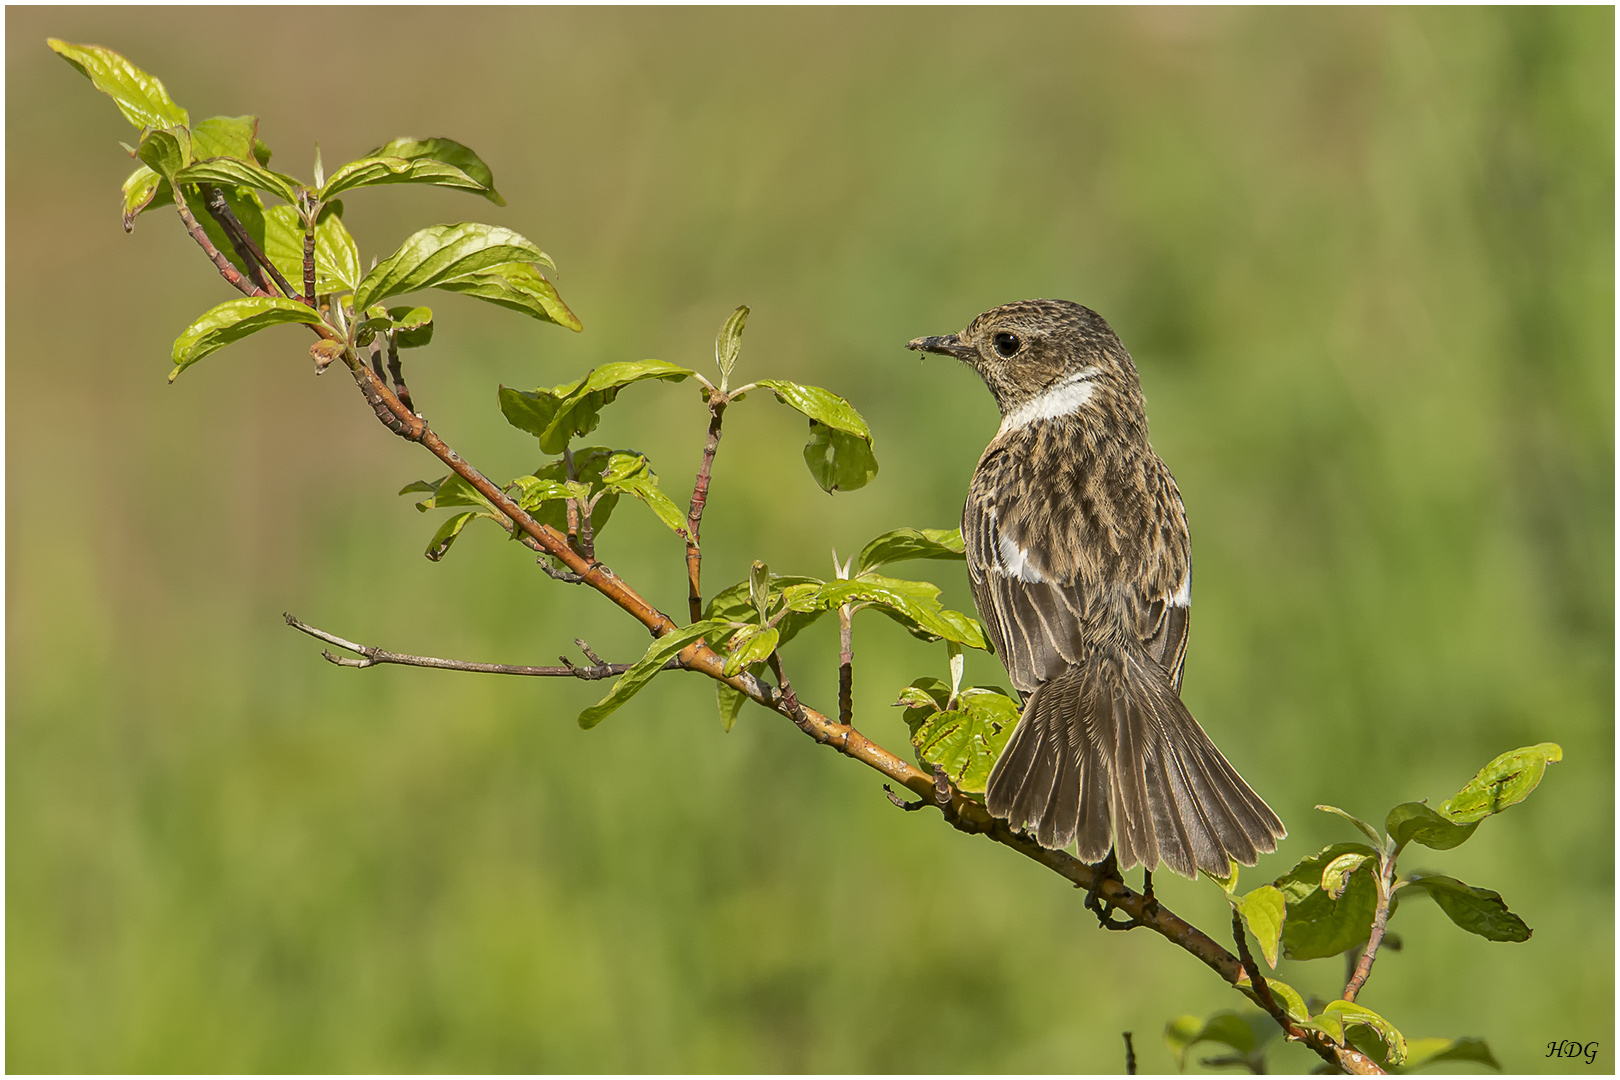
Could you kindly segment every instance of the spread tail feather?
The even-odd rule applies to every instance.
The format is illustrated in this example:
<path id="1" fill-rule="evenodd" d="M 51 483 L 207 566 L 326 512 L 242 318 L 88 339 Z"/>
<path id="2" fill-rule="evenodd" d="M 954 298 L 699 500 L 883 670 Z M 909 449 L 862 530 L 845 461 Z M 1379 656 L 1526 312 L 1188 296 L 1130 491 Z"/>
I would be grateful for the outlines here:
<path id="1" fill-rule="evenodd" d="M 1077 840 L 1080 859 L 1099 863 L 1114 846 L 1121 869 L 1163 864 L 1190 878 L 1202 869 L 1225 877 L 1231 860 L 1253 866 L 1259 854 L 1273 852 L 1286 831 L 1280 820 L 1225 759 L 1180 700 L 1163 669 L 1145 655 L 1095 655 L 1039 687 L 1031 695 L 1012 738 L 990 774 L 987 793 L 988 810 L 1016 827 L 1030 826 L 1041 846 L 1060 849 Z"/>

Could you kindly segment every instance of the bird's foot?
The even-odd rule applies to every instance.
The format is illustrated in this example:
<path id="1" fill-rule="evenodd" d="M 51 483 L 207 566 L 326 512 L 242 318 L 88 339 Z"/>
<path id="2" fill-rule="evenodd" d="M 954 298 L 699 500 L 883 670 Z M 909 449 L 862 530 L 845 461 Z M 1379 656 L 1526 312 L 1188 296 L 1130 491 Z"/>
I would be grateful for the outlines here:
<path id="1" fill-rule="evenodd" d="M 1096 873 L 1091 888 L 1087 891 L 1085 907 L 1098 916 L 1100 928 L 1115 931 L 1127 931 L 1146 924 L 1146 920 L 1157 912 L 1158 906 L 1151 889 L 1151 874 L 1145 871 L 1145 895 L 1147 902 L 1142 917 L 1134 917 L 1128 920 L 1117 919 L 1112 916 L 1118 907 L 1103 897 L 1102 892 L 1106 881 L 1112 880 L 1124 887 L 1124 882 L 1119 870 L 1115 853 L 1111 850 L 1105 860 L 1094 867 Z"/>

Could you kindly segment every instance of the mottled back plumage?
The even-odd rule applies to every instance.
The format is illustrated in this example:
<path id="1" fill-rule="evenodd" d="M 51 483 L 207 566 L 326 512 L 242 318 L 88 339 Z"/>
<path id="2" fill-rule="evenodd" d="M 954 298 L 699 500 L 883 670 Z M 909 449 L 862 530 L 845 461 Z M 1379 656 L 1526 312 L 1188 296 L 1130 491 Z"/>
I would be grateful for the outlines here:
<path id="1" fill-rule="evenodd" d="M 1190 542 L 1183 504 L 1171 474 L 1149 445 L 1143 398 L 1134 363 L 1107 323 L 1092 310 L 1066 301 L 1036 300 L 1006 305 L 980 315 L 962 334 L 913 340 L 911 348 L 957 356 L 978 370 L 1002 409 L 1003 425 L 984 452 L 972 479 L 962 521 L 968 566 L 980 618 L 1026 705 L 1019 724 L 991 774 L 986 798 L 991 813 L 1032 829 L 1041 845 L 1057 849 L 1077 841 L 1081 858 L 1098 863 L 1115 847 L 1121 867 L 1166 865 L 1191 877 L 1199 868 L 1226 875 L 1229 857 L 1249 866 L 1286 834 L 1281 822 L 1221 755 L 1179 699 L 1190 617 Z"/>

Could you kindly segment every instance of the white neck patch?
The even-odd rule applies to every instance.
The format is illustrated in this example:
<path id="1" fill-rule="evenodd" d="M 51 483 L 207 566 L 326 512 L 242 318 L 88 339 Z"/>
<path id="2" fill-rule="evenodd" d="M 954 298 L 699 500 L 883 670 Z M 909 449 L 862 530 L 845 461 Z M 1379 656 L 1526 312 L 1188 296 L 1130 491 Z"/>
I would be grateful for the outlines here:
<path id="1" fill-rule="evenodd" d="M 1090 366 L 1066 377 L 1005 415 L 997 436 L 1026 427 L 1033 422 L 1072 415 L 1077 412 L 1092 398 L 1095 377 L 1101 374 L 1101 368 Z"/>

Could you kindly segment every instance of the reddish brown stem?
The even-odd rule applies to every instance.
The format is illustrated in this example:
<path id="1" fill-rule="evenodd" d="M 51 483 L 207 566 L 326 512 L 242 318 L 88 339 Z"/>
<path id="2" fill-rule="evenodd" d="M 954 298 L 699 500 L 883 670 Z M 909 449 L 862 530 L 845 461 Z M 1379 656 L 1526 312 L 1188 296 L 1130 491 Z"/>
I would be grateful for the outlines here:
<path id="1" fill-rule="evenodd" d="M 414 413 L 415 409 L 403 376 L 402 367 L 397 345 L 393 336 L 389 334 L 388 343 L 388 367 L 392 381 L 394 392 L 404 406 Z"/>
<path id="2" fill-rule="evenodd" d="M 853 707 L 852 690 L 852 612 L 849 605 L 843 605 L 839 608 L 840 640 L 839 700 L 840 723 L 846 726 L 852 726 Z"/>
<path id="3" fill-rule="evenodd" d="M 258 286 L 238 271 L 223 254 L 212 243 L 182 197 L 177 193 L 175 199 L 176 208 L 188 232 L 213 262 L 226 281 L 249 297 L 272 296 L 267 290 Z"/>
<path id="4" fill-rule="evenodd" d="M 1366 946 L 1342 994 L 1342 1000 L 1353 1002 L 1367 981 L 1385 934 L 1390 911 L 1391 890 L 1394 867 L 1394 858 L 1381 856 L 1378 881 L 1378 894 L 1374 917 Z"/>
<path id="5" fill-rule="evenodd" d="M 315 262 L 314 258 L 315 240 L 315 218 L 313 214 L 306 221 L 304 240 L 303 263 L 304 299 L 312 308 L 317 302 L 315 290 Z M 357 316 L 364 314 L 357 311 Z"/>
<path id="6" fill-rule="evenodd" d="M 259 287 L 267 289 L 260 270 L 269 273 L 283 295 L 296 300 L 302 299 L 252 238 L 230 207 L 221 190 L 211 185 L 204 185 L 202 189 L 206 208 L 229 238 L 243 263 L 248 266 L 255 282 Z"/>
<path id="7" fill-rule="evenodd" d="M 702 458 L 689 506 L 687 530 L 686 560 L 689 591 L 688 599 L 690 619 L 695 622 L 702 618 L 703 606 L 700 581 L 701 567 L 700 527 L 707 500 L 711 479 L 712 465 L 722 431 L 722 417 L 729 400 L 721 391 L 711 389 L 709 401 L 710 421 Z"/>

